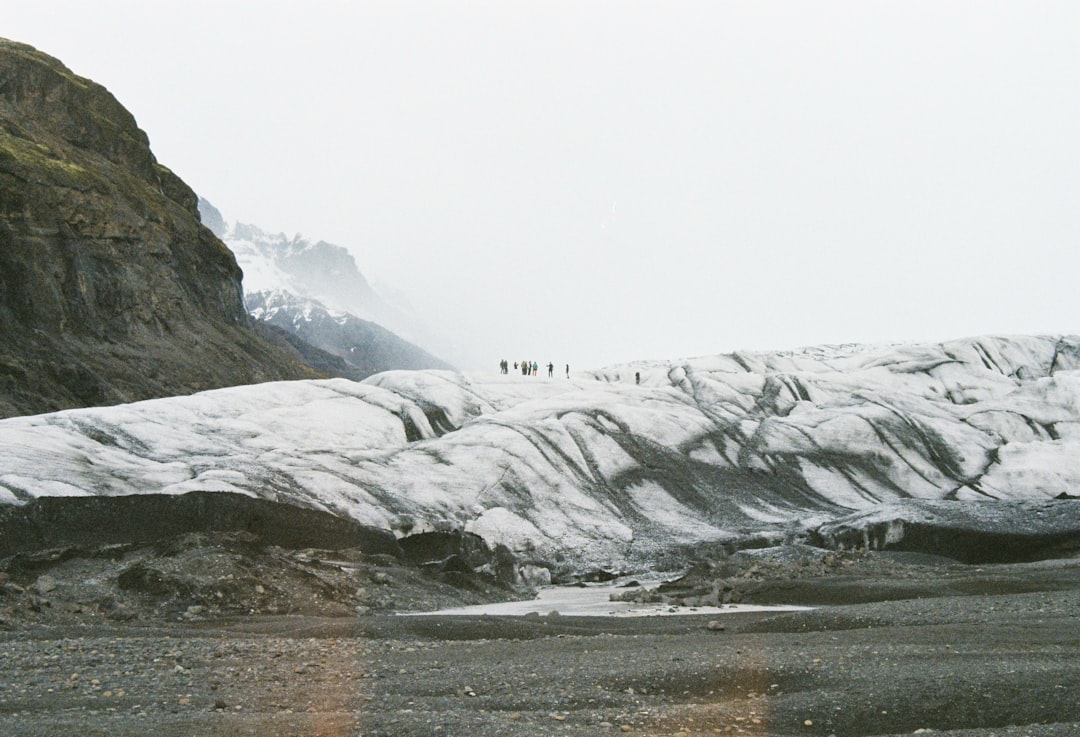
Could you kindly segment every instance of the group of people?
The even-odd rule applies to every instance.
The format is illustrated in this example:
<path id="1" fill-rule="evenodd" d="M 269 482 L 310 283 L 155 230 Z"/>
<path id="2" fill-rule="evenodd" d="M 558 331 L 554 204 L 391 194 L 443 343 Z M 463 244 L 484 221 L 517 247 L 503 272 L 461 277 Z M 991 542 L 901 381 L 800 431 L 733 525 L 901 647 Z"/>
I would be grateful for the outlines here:
<path id="1" fill-rule="evenodd" d="M 535 361 L 527 361 L 513 362 L 513 368 L 516 373 L 520 369 L 522 376 L 534 376 L 539 375 L 541 366 Z M 505 358 L 500 361 L 500 372 L 503 374 L 509 374 L 510 364 Z M 553 378 L 554 364 L 550 362 L 546 365 L 548 378 Z M 565 367 L 566 378 L 569 378 L 570 368 L 568 364 Z"/>

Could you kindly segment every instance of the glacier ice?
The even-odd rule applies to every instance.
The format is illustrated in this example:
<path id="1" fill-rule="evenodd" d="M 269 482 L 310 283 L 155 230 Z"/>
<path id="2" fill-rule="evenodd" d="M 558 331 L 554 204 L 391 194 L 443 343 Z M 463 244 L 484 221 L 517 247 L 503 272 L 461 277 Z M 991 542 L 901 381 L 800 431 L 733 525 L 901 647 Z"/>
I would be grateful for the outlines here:
<path id="1" fill-rule="evenodd" d="M 635 363 L 554 380 L 437 371 L 385 372 L 358 384 L 344 379 L 259 384 L 110 407 L 74 410 L 0 421 L 0 504 L 21 504 L 42 496 L 231 491 L 339 513 L 402 535 L 419 531 L 466 529 L 513 550 L 521 558 L 592 566 L 649 557 L 664 549 L 766 529 L 795 528 L 902 500 L 1042 500 L 1080 487 L 1080 337 L 986 337 L 935 344 L 815 347 L 796 351 L 728 354 L 669 362 Z"/>

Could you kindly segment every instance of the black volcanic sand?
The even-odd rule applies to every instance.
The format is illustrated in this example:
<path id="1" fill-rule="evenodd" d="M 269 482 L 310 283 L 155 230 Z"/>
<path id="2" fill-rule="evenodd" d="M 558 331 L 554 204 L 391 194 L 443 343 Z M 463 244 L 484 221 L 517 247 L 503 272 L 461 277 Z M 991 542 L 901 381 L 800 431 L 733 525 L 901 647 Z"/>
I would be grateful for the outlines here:
<path id="1" fill-rule="evenodd" d="M 872 565 L 851 564 L 818 571 L 770 570 L 757 583 L 776 582 L 793 600 L 829 602 L 813 610 L 619 619 L 559 616 L 489 617 L 405 617 L 386 614 L 334 617 L 265 615 L 198 621 L 145 617 L 123 623 L 99 616 L 8 618 L 0 630 L 0 735 L 144 735 L 373 736 L 380 735 L 520 736 L 561 735 L 912 735 L 1075 737 L 1080 730 L 1080 559 L 983 566 L 880 564 Z M 861 603 L 839 603 L 856 592 Z"/>

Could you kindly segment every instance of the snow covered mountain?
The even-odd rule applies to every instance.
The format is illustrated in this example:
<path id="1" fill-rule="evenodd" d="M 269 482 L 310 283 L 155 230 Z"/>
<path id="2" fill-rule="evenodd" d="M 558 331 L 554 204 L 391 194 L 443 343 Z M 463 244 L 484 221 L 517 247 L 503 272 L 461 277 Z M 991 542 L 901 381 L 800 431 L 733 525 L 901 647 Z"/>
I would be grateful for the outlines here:
<path id="1" fill-rule="evenodd" d="M 679 362 L 631 364 L 565 378 L 459 374 L 445 371 L 387 372 L 358 383 L 342 379 L 261 384 L 106 408 L 75 410 L 0 421 L 0 503 L 23 504 L 38 496 L 105 495 L 231 491 L 340 513 L 402 536 L 428 530 L 466 530 L 512 550 L 520 561 L 552 570 L 651 561 L 695 545 L 803 534 L 850 516 L 887 508 L 902 518 L 905 501 L 1015 513 L 1017 504 L 1042 503 L 1080 489 L 1080 336 L 984 338 L 926 345 L 825 347 L 778 353 L 734 353 Z M 1080 504 L 1068 500 L 1053 518 L 1071 534 L 1080 533 Z"/>
<path id="2" fill-rule="evenodd" d="M 229 224 L 218 210 L 204 198 L 199 198 L 199 210 L 203 221 L 233 252 L 243 272 L 243 287 L 248 310 L 259 319 L 274 318 L 274 324 L 295 333 L 316 347 L 342 357 L 356 372 L 351 379 L 387 369 L 451 368 L 449 364 L 435 357 L 415 343 L 446 347 L 444 341 L 432 333 L 410 309 L 384 297 L 373 288 L 358 268 L 352 255 L 344 248 L 322 241 L 312 242 L 298 235 L 269 234 L 252 225 L 240 223 Z M 383 354 L 371 354 L 378 348 Z"/>
<path id="3" fill-rule="evenodd" d="M 383 371 L 398 369 L 451 369 L 451 366 L 375 323 L 363 320 L 345 312 L 332 312 L 316 301 L 278 290 L 270 292 L 247 292 L 245 302 L 250 314 L 258 320 L 291 333 L 306 342 L 341 358 L 348 366 L 346 372 L 332 374 L 359 380 Z"/>

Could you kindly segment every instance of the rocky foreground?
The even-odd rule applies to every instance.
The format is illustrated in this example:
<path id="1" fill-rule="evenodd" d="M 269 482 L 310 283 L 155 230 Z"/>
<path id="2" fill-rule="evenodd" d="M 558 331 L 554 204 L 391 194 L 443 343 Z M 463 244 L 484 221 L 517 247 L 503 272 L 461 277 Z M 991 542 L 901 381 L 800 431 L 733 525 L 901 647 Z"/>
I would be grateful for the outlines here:
<path id="1" fill-rule="evenodd" d="M 804 612 L 616 618 L 558 616 L 490 617 L 408 617 L 384 614 L 237 616 L 206 619 L 200 610 L 126 619 L 111 612 L 71 612 L 54 602 L 35 617 L 11 615 L 21 600 L 6 580 L 0 644 L 0 733 L 13 736 L 64 735 L 344 736 L 451 735 L 538 737 L 542 735 L 911 735 L 1065 737 L 1080 734 L 1080 620 L 1080 560 L 972 566 L 935 560 L 827 552 L 817 558 L 774 555 L 745 579 L 749 581 L 767 568 L 786 601 L 824 604 Z M 63 587 L 61 580 L 34 583 L 41 602 Z M 419 589 L 389 577 L 383 585 L 401 591 Z M 864 603 L 836 603 L 854 592 Z"/>
<path id="2" fill-rule="evenodd" d="M 629 619 L 560 615 L 504 617 L 402 616 L 391 612 L 507 598 L 513 593 L 492 577 L 418 565 L 401 556 L 350 549 L 326 551 L 268 544 L 252 532 L 190 533 L 152 545 L 70 546 L 8 556 L 0 576 L 0 735 L 106 735 L 401 736 L 418 734 L 538 737 L 542 735 L 952 735 L 956 737 L 1058 737 L 1080 734 L 1080 557 L 999 564 L 966 564 L 939 556 L 905 552 L 829 551 L 800 544 L 716 555 L 650 594 L 689 612 L 718 594 L 727 601 L 801 603 L 815 608 L 796 612 L 740 612 Z"/>

